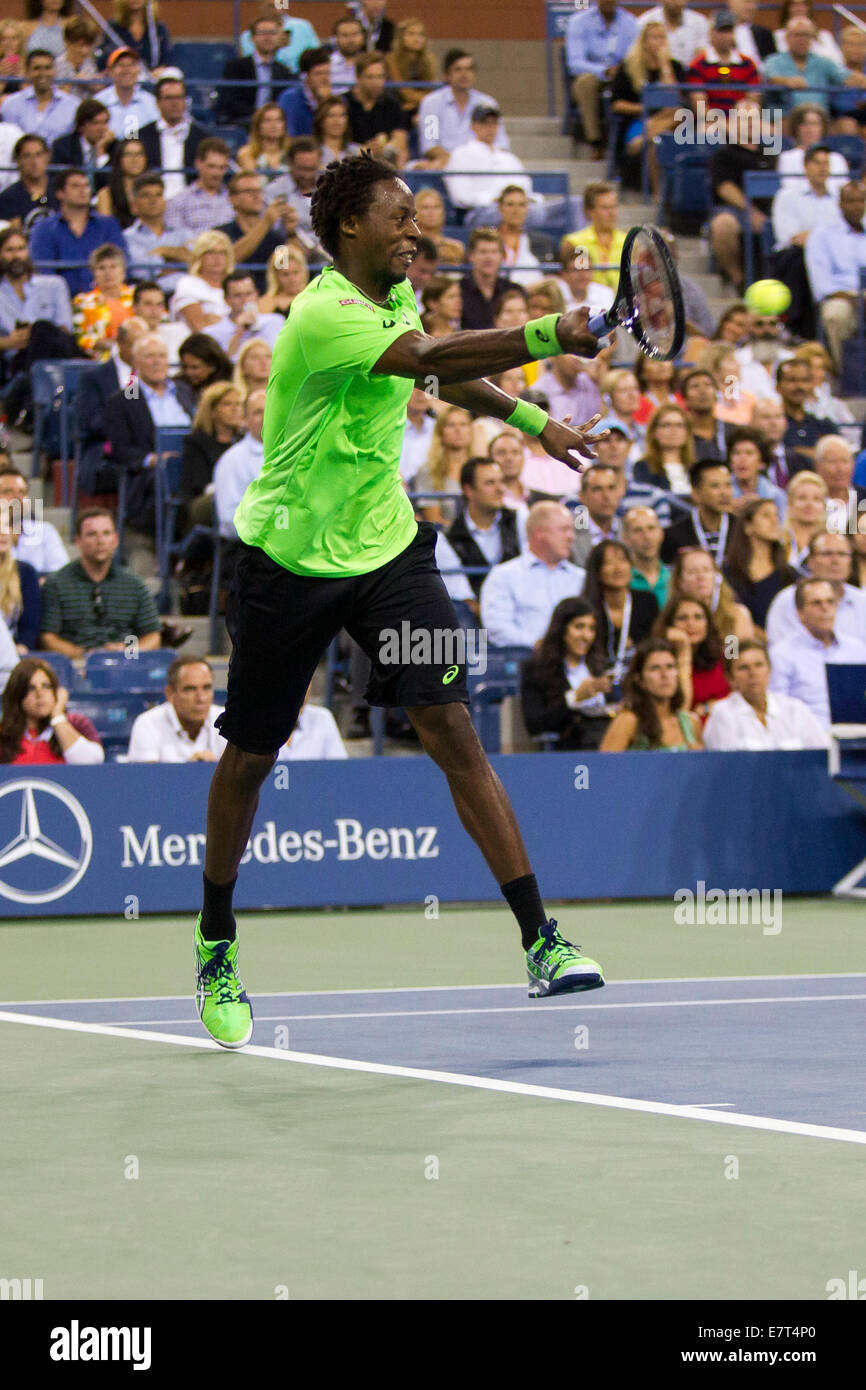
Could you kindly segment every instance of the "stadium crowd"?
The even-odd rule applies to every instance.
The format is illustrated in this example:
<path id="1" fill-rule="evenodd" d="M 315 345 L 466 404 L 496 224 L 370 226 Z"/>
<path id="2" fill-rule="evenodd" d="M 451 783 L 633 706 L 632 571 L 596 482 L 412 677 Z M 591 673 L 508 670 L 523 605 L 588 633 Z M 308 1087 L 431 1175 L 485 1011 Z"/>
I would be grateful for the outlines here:
<path id="1" fill-rule="evenodd" d="M 79 454 L 74 559 L 50 524 L 21 522 L 29 480 L 0 453 L 0 762 L 100 761 L 100 738 L 50 664 L 52 652 L 79 662 L 93 651 L 160 647 L 161 618 L 145 578 L 157 535 L 158 430 L 182 428 L 179 592 L 204 593 L 218 533 L 225 579 L 231 576 L 234 507 L 263 464 L 262 421 L 272 348 L 294 300 L 327 259 L 310 223 L 310 194 L 323 167 L 367 147 L 404 171 L 435 176 L 418 196 L 419 252 L 408 272 L 427 333 L 518 326 L 537 314 L 611 306 L 626 223 L 619 196 L 645 154 L 652 188 L 662 179 L 654 141 L 688 115 L 698 136 L 722 117 L 728 132 L 708 164 L 714 202 L 706 234 L 731 298 L 718 324 L 699 285 L 683 275 L 688 340 L 677 364 L 621 359 L 623 334 L 589 361 L 566 354 L 492 377 L 503 390 L 577 423 L 602 413 L 597 459 L 580 474 L 546 455 L 538 438 L 413 391 L 400 469 L 419 516 L 439 526 L 437 558 L 464 624 L 481 626 L 490 647 L 522 648 L 521 708 L 527 733 L 561 749 L 759 749 L 827 746 L 827 663 L 866 663 L 866 444 L 838 385 L 848 340 L 856 332 L 860 269 L 866 266 L 866 141 L 866 38 L 854 25 L 842 29 L 839 46 L 815 23 L 810 0 L 785 0 L 777 32 L 756 25 L 754 0 L 700 13 L 675 0 L 635 15 L 611 0 L 576 11 L 566 26 L 566 60 L 583 141 L 600 162 L 610 135 L 615 177 L 586 183 L 580 199 L 542 196 L 511 146 L 504 116 L 466 47 L 451 47 L 437 63 L 421 20 L 388 17 L 384 0 L 359 0 L 322 42 L 310 24 L 266 3 L 243 35 L 212 109 L 203 111 L 176 65 L 166 24 L 148 21 L 143 0 L 118 0 L 111 19 L 117 45 L 63 0 L 27 4 L 27 22 L 0 22 L 0 399 L 9 428 L 33 430 L 30 368 L 45 358 L 91 361 L 75 399 Z M 137 718 L 126 755 L 132 761 L 211 760 L 219 755 L 212 667 L 201 658 L 178 658 L 169 665 L 164 702 Z M 283 757 L 346 756 L 331 713 L 308 703 Z M 794 299 L 786 316 L 755 315 L 744 303 L 746 237 L 759 270 L 787 283 Z M 776 169 L 783 177 L 774 198 L 746 204 L 745 172 Z M 640 96 L 649 82 L 680 92 L 646 119 Z M 762 137 L 769 113 L 783 123 L 779 151 Z M 124 566 L 115 515 L 124 481 Z M 353 654 L 352 690 L 363 689 L 364 663 Z M 366 732 L 366 711 L 356 695 L 354 733 Z M 847 157 L 826 142 L 846 135 Z"/>

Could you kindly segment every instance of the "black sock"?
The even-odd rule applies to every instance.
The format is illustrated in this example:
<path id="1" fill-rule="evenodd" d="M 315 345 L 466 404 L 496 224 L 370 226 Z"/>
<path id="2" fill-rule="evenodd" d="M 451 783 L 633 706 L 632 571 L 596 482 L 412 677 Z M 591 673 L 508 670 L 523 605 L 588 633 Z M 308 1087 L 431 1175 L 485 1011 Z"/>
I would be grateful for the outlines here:
<path id="1" fill-rule="evenodd" d="M 203 873 L 204 896 L 200 931 L 203 939 L 209 941 L 233 941 L 236 936 L 236 924 L 232 909 L 232 898 L 237 876 L 227 884 L 214 884 Z"/>
<path id="2" fill-rule="evenodd" d="M 526 951 L 533 946 L 539 935 L 541 927 L 545 925 L 548 919 L 539 892 L 535 874 L 528 874 L 501 885 L 501 891 L 518 922 L 521 932 L 522 945 Z"/>

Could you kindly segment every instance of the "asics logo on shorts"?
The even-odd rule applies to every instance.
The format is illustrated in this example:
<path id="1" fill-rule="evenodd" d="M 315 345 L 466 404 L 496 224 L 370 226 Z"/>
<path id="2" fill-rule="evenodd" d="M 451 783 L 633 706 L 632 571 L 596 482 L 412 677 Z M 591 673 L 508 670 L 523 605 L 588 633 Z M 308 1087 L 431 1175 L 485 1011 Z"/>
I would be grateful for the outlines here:
<path id="1" fill-rule="evenodd" d="M 459 666 L 455 665 L 449 667 L 443 676 L 442 683 L 446 685 L 451 683 L 457 676 L 459 672 Z"/>

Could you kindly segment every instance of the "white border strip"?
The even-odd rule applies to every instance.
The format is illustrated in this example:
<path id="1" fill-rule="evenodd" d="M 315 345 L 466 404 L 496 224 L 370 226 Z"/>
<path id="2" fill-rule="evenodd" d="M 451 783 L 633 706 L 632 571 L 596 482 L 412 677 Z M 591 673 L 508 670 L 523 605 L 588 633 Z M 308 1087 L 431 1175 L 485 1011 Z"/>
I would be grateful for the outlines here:
<path id="1" fill-rule="evenodd" d="M 390 1076 L 457 1086 L 627 1111 L 655 1114 L 752 1129 L 866 1145 L 866 1132 L 779 1119 L 704 1109 L 474 1076 L 333 1057 L 249 1045 L 242 1050 L 242 1055 L 353 1072 Z M 108 1025 L 87 1024 L 32 1015 L 13 1014 L 0 1010 L 0 1021 L 31 1026 L 216 1051 L 222 1050 L 213 1040 L 130 1030 Z"/>

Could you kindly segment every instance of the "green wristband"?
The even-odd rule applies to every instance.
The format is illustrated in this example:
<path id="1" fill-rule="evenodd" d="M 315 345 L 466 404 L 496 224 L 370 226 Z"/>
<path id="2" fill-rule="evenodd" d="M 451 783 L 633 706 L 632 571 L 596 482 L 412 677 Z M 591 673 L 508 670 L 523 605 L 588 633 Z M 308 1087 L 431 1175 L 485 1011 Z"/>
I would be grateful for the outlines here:
<path id="1" fill-rule="evenodd" d="M 507 425 L 512 426 L 524 433 L 536 436 L 540 435 L 546 426 L 549 416 L 540 406 L 527 401 L 517 400 L 512 414 L 503 422 Z"/>
<path id="2" fill-rule="evenodd" d="M 561 315 L 557 313 L 553 313 L 531 320 L 525 325 L 525 339 L 530 358 L 535 360 L 561 354 L 562 350 L 556 335 L 556 326 Z"/>

